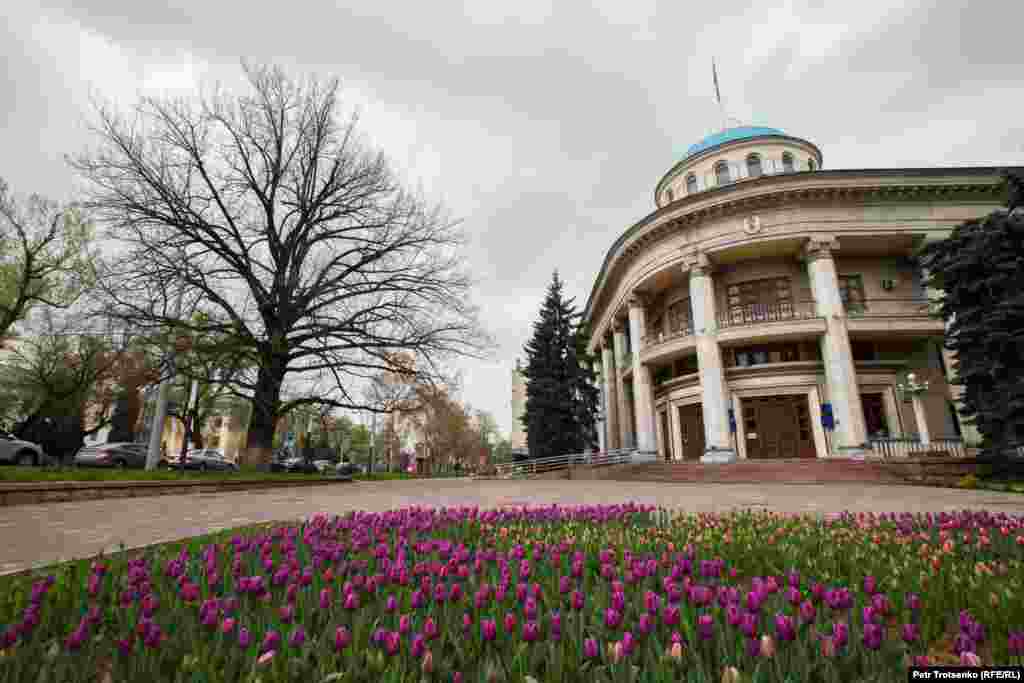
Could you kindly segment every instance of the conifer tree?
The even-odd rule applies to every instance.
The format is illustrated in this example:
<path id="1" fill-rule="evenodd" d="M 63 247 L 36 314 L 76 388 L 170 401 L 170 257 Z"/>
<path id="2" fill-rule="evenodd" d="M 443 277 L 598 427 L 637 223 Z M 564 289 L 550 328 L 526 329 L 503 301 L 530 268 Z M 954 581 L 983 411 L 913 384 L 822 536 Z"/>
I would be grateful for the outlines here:
<path id="1" fill-rule="evenodd" d="M 597 408 L 597 389 L 593 385 L 594 376 L 590 366 L 591 360 L 585 352 L 586 332 L 579 327 L 580 314 L 576 310 L 572 300 L 563 298 L 563 284 L 556 271 L 541 309 L 539 320 L 534 323 L 534 334 L 524 349 L 528 361 L 522 371 L 526 384 L 526 397 L 524 414 L 521 419 L 527 431 L 527 445 L 530 459 L 580 452 L 596 445 L 595 415 Z"/>
<path id="2" fill-rule="evenodd" d="M 1008 206 L 981 218 L 969 220 L 955 228 L 949 238 L 927 246 L 919 256 L 920 264 L 929 271 L 929 285 L 945 292 L 939 312 L 945 320 L 951 321 L 945 345 L 956 354 L 955 370 L 959 383 L 965 387 L 962 411 L 984 436 L 989 455 L 1005 453 L 1008 447 L 1024 444 L 1024 322 L 1024 177 L 1007 175 Z"/>

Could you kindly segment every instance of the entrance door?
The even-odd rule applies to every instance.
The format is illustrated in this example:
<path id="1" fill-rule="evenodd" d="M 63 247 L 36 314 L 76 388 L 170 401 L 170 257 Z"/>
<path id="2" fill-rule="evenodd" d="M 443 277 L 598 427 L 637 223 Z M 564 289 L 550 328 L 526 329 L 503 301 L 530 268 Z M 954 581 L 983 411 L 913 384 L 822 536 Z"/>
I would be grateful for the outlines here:
<path id="1" fill-rule="evenodd" d="M 664 444 L 664 451 L 663 456 L 666 461 L 671 461 L 673 458 L 673 442 L 670 428 L 669 417 L 669 412 L 667 409 L 660 412 L 661 443 Z"/>
<path id="2" fill-rule="evenodd" d="M 680 425 L 682 448 L 681 458 L 690 460 L 698 459 L 703 455 L 705 447 L 705 437 L 701 403 L 680 406 L 678 410 Z"/>
<path id="3" fill-rule="evenodd" d="M 774 396 L 742 399 L 747 458 L 782 458 L 815 457 L 807 400 L 805 396 Z"/>
<path id="4" fill-rule="evenodd" d="M 886 420 L 883 397 L 882 394 L 862 394 L 861 399 L 865 422 L 866 430 L 869 437 L 882 436 L 880 435 L 888 436 L 888 428 Z"/>

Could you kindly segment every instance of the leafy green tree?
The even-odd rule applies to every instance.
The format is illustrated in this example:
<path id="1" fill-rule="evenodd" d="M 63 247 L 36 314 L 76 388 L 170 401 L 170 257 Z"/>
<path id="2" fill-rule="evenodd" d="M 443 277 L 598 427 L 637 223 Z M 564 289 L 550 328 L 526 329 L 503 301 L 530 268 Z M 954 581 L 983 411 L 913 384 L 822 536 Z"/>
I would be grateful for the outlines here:
<path id="1" fill-rule="evenodd" d="M 0 339 L 10 334 L 14 325 L 25 318 L 37 306 L 66 308 L 75 302 L 92 282 L 95 254 L 91 249 L 93 228 L 76 206 L 59 204 L 34 194 L 24 199 L 13 196 L 4 180 L 0 177 Z"/>
<path id="2" fill-rule="evenodd" d="M 563 284 L 556 271 L 541 309 L 539 320 L 535 322 L 533 336 L 524 349 L 527 359 L 523 372 L 526 383 L 526 397 L 524 414 L 521 419 L 527 431 L 527 445 L 530 459 L 584 451 L 597 445 L 595 422 L 597 406 L 597 389 L 593 385 L 594 375 L 585 353 L 581 351 L 581 344 L 585 344 L 585 330 L 580 330 L 579 321 L 582 316 L 576 310 L 572 299 L 566 300 L 563 295 Z"/>
<path id="3" fill-rule="evenodd" d="M 1003 453 L 1008 446 L 1024 444 L 1024 330 L 1024 178 L 1011 174 L 1006 177 L 1008 196 L 1007 206 L 984 217 L 967 221 L 956 227 L 947 239 L 928 245 L 919 255 L 920 263 L 928 272 L 930 285 L 944 292 L 938 313 L 950 324 L 945 344 L 957 355 L 954 367 L 959 383 L 964 386 L 962 410 L 984 437 L 988 454 Z"/>

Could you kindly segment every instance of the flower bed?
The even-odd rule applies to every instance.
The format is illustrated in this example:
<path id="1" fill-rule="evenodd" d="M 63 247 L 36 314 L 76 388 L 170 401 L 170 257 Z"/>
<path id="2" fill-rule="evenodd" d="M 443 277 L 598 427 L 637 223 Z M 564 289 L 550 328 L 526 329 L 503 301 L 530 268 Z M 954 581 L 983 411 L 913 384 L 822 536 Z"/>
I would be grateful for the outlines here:
<path id="1" fill-rule="evenodd" d="M 797 517 L 763 513 L 670 516 L 666 511 L 631 504 L 580 508 L 408 509 L 382 514 L 356 513 L 221 537 L 221 544 L 206 539 L 181 549 L 155 548 L 131 557 L 105 558 L 15 580 L 0 595 L 0 681 L 576 681 L 802 681 L 905 680 L 908 663 L 1020 664 L 1024 645 L 1024 518 L 986 513 Z"/>

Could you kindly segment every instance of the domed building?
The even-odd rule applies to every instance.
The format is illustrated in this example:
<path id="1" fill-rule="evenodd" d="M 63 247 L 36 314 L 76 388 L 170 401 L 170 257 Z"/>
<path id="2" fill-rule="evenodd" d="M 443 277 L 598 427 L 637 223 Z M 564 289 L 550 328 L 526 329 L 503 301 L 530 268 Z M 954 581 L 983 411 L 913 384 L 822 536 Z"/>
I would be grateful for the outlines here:
<path id="1" fill-rule="evenodd" d="M 928 241 L 946 237 L 957 224 L 1000 207 L 1000 169 L 987 167 L 861 170 L 827 170 L 817 145 L 774 128 L 744 126 L 722 130 L 698 142 L 655 184 L 655 210 L 623 233 L 609 249 L 585 306 L 584 319 L 593 329 L 590 351 L 598 355 L 603 397 L 603 447 L 635 449 L 638 458 L 728 463 L 737 459 L 862 457 L 872 453 L 899 454 L 933 450 L 958 451 L 978 437 L 957 412 L 950 353 L 942 347 L 945 324 L 928 313 L 937 291 L 927 291 L 913 255 Z"/>

